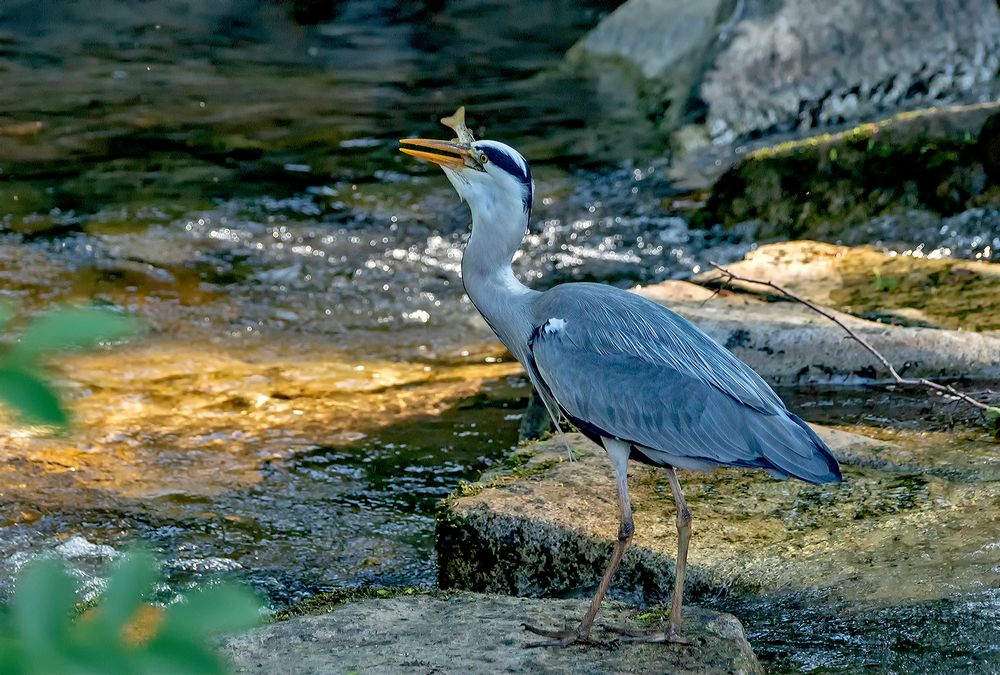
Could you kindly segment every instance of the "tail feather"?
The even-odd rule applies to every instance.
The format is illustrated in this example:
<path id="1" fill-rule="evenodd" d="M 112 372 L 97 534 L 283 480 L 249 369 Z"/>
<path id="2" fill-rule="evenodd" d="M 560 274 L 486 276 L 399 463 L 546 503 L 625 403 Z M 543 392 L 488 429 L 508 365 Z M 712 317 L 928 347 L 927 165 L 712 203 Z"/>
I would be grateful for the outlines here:
<path id="1" fill-rule="evenodd" d="M 823 441 L 807 423 L 797 416 L 789 412 L 786 417 L 803 431 L 806 437 L 813 447 L 813 452 L 809 458 L 807 466 L 807 475 L 801 475 L 793 470 L 788 473 L 805 481 L 815 483 L 837 483 L 842 482 L 843 478 L 838 462 L 827 445 Z M 778 468 L 784 470 L 784 466 Z"/>

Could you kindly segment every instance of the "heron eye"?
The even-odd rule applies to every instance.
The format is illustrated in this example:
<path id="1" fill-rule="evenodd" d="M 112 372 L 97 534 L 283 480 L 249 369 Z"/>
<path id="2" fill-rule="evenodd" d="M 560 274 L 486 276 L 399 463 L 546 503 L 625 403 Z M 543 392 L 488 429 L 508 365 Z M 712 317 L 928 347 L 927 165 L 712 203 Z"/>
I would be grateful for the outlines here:
<path id="1" fill-rule="evenodd" d="M 486 153 L 482 152 L 480 152 L 479 157 L 479 162 L 484 165 L 488 163 L 489 159 Z"/>

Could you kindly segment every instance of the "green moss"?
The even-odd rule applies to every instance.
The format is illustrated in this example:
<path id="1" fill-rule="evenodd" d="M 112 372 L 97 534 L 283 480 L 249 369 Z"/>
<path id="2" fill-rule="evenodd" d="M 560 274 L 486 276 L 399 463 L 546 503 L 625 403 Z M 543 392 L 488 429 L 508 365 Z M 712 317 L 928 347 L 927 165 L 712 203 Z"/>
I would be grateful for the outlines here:
<path id="1" fill-rule="evenodd" d="M 641 625 L 646 626 L 654 625 L 669 622 L 672 608 L 667 604 L 653 606 L 636 614 L 631 618 Z"/>
<path id="2" fill-rule="evenodd" d="M 926 259 L 902 255 L 889 257 L 869 249 L 852 249 L 850 254 L 838 258 L 835 268 L 840 278 L 840 287 L 830 292 L 830 299 L 835 307 L 860 315 L 897 309 L 916 309 L 934 325 L 946 328 L 977 331 L 1000 330 L 1000 275 L 991 272 L 984 265 L 947 259 Z"/>
<path id="3" fill-rule="evenodd" d="M 343 589 L 318 594 L 292 606 L 274 613 L 271 618 L 274 621 L 283 621 L 299 616 L 322 614 L 348 603 L 362 600 L 381 599 L 403 596 L 432 595 L 444 595 L 439 591 L 426 587 L 367 587 L 363 588 Z"/>
<path id="4" fill-rule="evenodd" d="M 932 110 L 898 116 L 877 124 L 865 124 L 840 134 L 827 134 L 758 150 L 725 173 L 715 184 L 708 200 L 692 221 L 704 227 L 718 222 L 726 226 L 753 220 L 761 220 L 760 238 L 786 237 L 836 239 L 845 226 L 860 223 L 880 215 L 918 209 L 949 215 L 971 207 L 1000 204 L 999 178 L 984 178 L 983 159 L 989 139 L 979 132 L 992 111 L 989 107 L 951 111 Z"/>

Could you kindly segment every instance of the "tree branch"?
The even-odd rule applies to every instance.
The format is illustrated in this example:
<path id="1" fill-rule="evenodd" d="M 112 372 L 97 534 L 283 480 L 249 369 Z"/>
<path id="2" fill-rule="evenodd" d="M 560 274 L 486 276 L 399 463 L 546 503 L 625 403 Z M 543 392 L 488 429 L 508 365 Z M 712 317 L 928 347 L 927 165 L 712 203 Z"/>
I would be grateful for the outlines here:
<path id="1" fill-rule="evenodd" d="M 866 340 L 847 325 L 837 316 L 827 309 L 790 291 L 782 286 L 770 281 L 764 281 L 739 275 L 710 260 L 709 265 L 724 275 L 724 284 L 735 281 L 771 288 L 790 300 L 802 304 L 833 322 L 844 330 L 847 336 L 859 344 L 880 362 L 896 383 L 903 386 L 920 386 L 955 397 L 983 411 L 995 425 L 1000 415 L 1000 408 L 980 401 L 950 385 L 943 385 L 924 378 L 908 378 L 902 377 L 888 359 Z"/>

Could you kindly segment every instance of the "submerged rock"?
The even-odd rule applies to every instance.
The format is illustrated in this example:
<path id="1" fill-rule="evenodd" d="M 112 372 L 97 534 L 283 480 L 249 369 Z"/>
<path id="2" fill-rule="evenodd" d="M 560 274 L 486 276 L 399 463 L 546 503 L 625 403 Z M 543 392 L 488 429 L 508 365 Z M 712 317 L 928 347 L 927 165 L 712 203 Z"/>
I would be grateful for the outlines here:
<path id="1" fill-rule="evenodd" d="M 693 607 L 685 609 L 686 633 L 696 641 L 690 648 L 673 645 L 626 645 L 614 650 L 595 648 L 549 649 L 524 649 L 533 638 L 520 627 L 525 621 L 558 629 L 577 621 L 587 607 L 585 600 L 543 600 L 458 593 L 435 596 L 424 595 L 353 602 L 321 615 L 300 617 L 272 624 L 228 640 L 224 649 L 239 672 L 284 673 L 512 672 L 535 673 L 675 673 L 682 674 L 735 673 L 747 675 L 762 672 L 745 637 L 740 621 L 729 615 Z M 603 607 L 598 622 L 636 629 L 646 625 L 636 611 L 611 601 Z"/>

